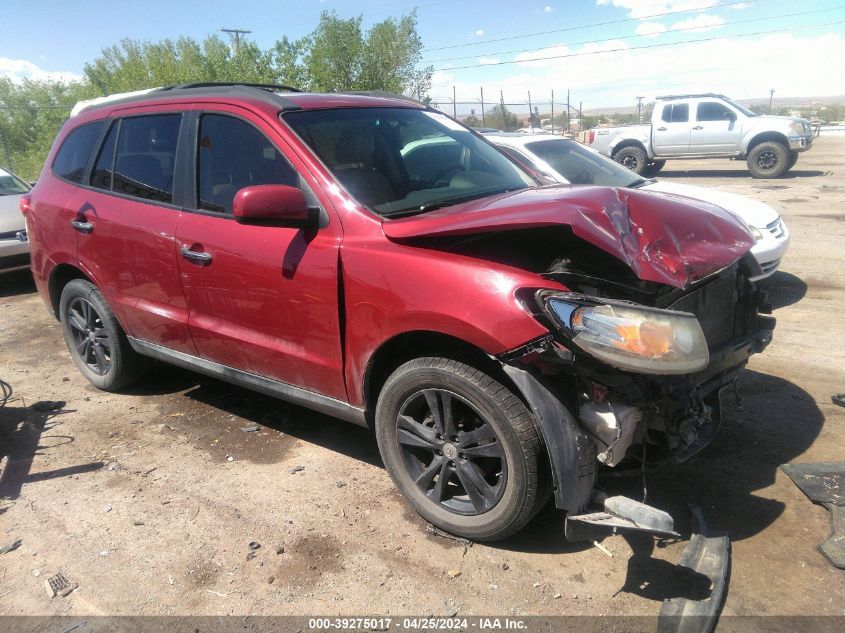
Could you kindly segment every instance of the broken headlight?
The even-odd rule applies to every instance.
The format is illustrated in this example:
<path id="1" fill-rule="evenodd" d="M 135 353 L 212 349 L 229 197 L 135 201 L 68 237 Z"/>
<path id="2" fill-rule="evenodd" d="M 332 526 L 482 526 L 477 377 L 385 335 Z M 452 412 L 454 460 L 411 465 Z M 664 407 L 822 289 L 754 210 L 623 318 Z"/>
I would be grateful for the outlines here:
<path id="1" fill-rule="evenodd" d="M 574 344 L 586 352 L 612 366 L 634 372 L 658 374 L 681 374 L 692 373 L 706 368 L 709 362 L 707 342 L 697 318 L 692 314 L 646 307 L 611 301 L 603 301 L 594 303 L 567 295 L 544 293 L 540 298 L 549 314 L 564 330 Z"/>

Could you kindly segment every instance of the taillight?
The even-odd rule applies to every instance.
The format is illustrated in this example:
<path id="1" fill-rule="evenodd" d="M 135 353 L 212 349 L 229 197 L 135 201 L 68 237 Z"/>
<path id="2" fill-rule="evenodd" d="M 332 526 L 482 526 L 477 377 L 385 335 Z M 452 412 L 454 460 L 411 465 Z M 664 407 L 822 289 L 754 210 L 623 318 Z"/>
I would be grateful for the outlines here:
<path id="1" fill-rule="evenodd" d="M 24 215 L 28 213 L 31 207 L 31 199 L 29 194 L 21 196 L 19 203 L 20 212 Z"/>
<path id="2" fill-rule="evenodd" d="M 593 144 L 595 137 L 595 132 L 594 130 L 590 130 L 588 136 L 588 144 Z"/>

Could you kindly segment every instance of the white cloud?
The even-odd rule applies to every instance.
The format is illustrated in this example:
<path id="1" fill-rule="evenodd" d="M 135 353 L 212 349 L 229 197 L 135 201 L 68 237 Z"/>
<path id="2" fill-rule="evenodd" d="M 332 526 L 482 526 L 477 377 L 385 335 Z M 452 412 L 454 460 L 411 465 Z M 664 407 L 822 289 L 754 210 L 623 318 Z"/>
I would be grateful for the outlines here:
<path id="1" fill-rule="evenodd" d="M 15 83 L 21 82 L 25 79 L 40 81 L 44 80 L 65 82 L 78 81 L 82 79 L 81 75 L 75 73 L 64 71 L 51 71 L 43 69 L 30 61 L 0 57 L 0 75 L 8 78 Z"/>
<path id="2" fill-rule="evenodd" d="M 476 36 L 480 37 L 484 35 L 485 31 L 483 29 L 479 29 L 475 31 L 475 36 Z"/>
<path id="3" fill-rule="evenodd" d="M 627 9 L 629 17 L 634 18 L 645 18 L 659 14 L 671 12 L 707 9 L 717 4 L 719 0 L 597 0 L 596 5 L 611 5 L 615 7 Z"/>
<path id="4" fill-rule="evenodd" d="M 549 13 L 553 11 L 554 10 L 552 6 L 548 5 L 546 5 L 543 10 L 545 13 Z"/>
<path id="5" fill-rule="evenodd" d="M 570 87 L 573 102 L 583 101 L 584 108 L 635 105 L 637 95 L 653 96 L 683 92 L 713 92 L 726 94 L 738 99 L 765 97 L 773 85 L 781 95 L 830 95 L 845 94 L 845 73 L 829 73 L 829 67 L 816 63 L 818 59 L 845 59 L 845 36 L 837 32 L 814 37 L 784 33 L 751 38 L 721 38 L 707 42 L 683 44 L 669 48 L 631 49 L 618 40 L 571 49 L 564 45 L 550 47 L 536 53 L 521 54 L 522 63 L 502 66 L 478 66 L 473 69 L 441 71 L 434 74 L 431 94 L 434 98 L 452 95 L 452 85 L 456 86 L 458 101 L 478 101 L 480 86 L 484 86 L 485 96 L 491 103 L 498 101 L 500 89 L 504 92 L 505 100 L 523 101 L 529 89 L 535 101 L 547 98 L 553 88 L 558 98 Z M 549 59 L 554 56 L 618 48 L 622 51 L 582 56 Z M 524 60 L 537 57 L 546 58 L 528 62 Z"/>
<path id="6" fill-rule="evenodd" d="M 677 22 L 672 25 L 672 30 L 692 30 L 701 31 L 710 30 L 724 24 L 725 20 L 718 16 L 703 13 L 691 18 L 685 19 Z"/>
<path id="7" fill-rule="evenodd" d="M 750 8 L 753 4 L 754 3 L 746 2 L 741 2 L 732 5 L 728 7 L 730 10 L 741 10 Z"/>
<path id="8" fill-rule="evenodd" d="M 483 56 L 478 59 L 478 65 L 492 65 L 499 64 L 501 60 L 499 58 Z"/>
<path id="9" fill-rule="evenodd" d="M 641 22 L 637 27 L 635 31 L 637 35 L 650 36 L 654 36 L 667 31 L 667 27 L 663 24 L 658 22 Z"/>

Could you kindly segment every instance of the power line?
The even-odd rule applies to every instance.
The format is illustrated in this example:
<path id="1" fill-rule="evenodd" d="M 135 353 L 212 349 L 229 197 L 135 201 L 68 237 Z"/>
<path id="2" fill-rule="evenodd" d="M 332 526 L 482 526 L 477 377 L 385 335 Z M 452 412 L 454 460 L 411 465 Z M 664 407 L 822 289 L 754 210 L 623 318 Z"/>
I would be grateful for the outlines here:
<path id="1" fill-rule="evenodd" d="M 844 5 L 832 7 L 793 13 L 739 20 L 731 22 L 725 22 L 719 25 L 713 25 L 719 27 L 750 23 L 798 16 L 841 9 Z M 483 53 L 483 56 L 489 56 L 513 54 L 543 50 L 535 48 Z M 426 64 L 477 58 L 479 54 L 465 56 L 422 61 L 421 63 Z M 607 42 L 607 37 L 605 39 L 556 44 L 551 46 L 577 46 Z M 673 30 L 673 32 L 687 32 L 714 28 L 709 26 L 693 26 Z M 651 34 L 638 34 L 612 38 L 612 40 L 625 40 L 636 39 L 654 36 Z"/>
<path id="2" fill-rule="evenodd" d="M 601 50 L 565 54 L 516 60 L 493 62 L 481 65 L 477 64 L 462 66 L 448 66 L 434 69 L 435 71 L 456 70 L 475 68 L 482 68 L 520 63 L 558 59 L 627 51 L 650 49 L 713 41 L 724 39 L 724 35 L 714 37 L 704 38 L 675 42 Z M 817 24 L 739 34 L 730 36 L 736 38 L 780 33 L 843 24 L 845 20 Z"/>
<path id="3" fill-rule="evenodd" d="M 557 33 L 630 22 L 635 21 L 640 21 L 670 15 L 689 13 L 700 11 L 700 9 L 684 9 L 670 11 L 643 16 L 635 18 L 627 18 L 551 30 L 504 37 L 474 42 L 423 49 L 422 52 L 442 50 L 480 45 L 495 42 L 504 41 Z M 714 5 L 707 8 L 709 10 L 747 4 L 746 0 L 737 2 L 723 3 Z"/>
<path id="4" fill-rule="evenodd" d="M 223 28 L 222 28 L 218 31 L 229 34 L 232 38 L 234 42 L 235 50 L 235 54 L 237 55 L 239 51 L 240 41 L 240 35 L 252 34 L 251 30 Z"/>

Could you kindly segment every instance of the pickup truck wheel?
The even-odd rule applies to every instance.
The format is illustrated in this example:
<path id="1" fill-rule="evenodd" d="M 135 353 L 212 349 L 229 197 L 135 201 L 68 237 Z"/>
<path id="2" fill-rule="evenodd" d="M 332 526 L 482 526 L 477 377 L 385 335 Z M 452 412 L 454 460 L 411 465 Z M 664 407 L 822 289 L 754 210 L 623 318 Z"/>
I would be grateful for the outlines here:
<path id="1" fill-rule="evenodd" d="M 792 169 L 798 161 L 799 156 L 799 152 L 791 151 L 789 157 L 787 171 Z"/>
<path id="2" fill-rule="evenodd" d="M 86 280 L 76 279 L 69 282 L 63 289 L 60 300 L 60 318 L 63 334 L 72 359 L 84 376 L 98 388 L 107 391 L 116 391 L 134 382 L 145 373 L 149 361 L 132 350 L 123 330 L 97 287 Z"/>
<path id="3" fill-rule="evenodd" d="M 666 161 L 664 160 L 657 160 L 655 161 L 649 161 L 646 166 L 642 173 L 642 175 L 650 177 L 658 174 L 662 169 L 665 165 Z"/>
<path id="4" fill-rule="evenodd" d="M 752 176 L 756 178 L 775 178 L 784 174 L 790 167 L 790 162 L 789 152 L 785 146 L 780 143 L 771 141 L 761 143 L 755 146 L 749 153 L 747 159 L 747 165 Z"/>
<path id="5" fill-rule="evenodd" d="M 639 175 L 643 174 L 646 168 L 648 160 L 647 156 L 644 150 L 638 147 L 630 146 L 622 149 L 615 153 L 613 157 L 615 161 Z"/>
<path id="6" fill-rule="evenodd" d="M 378 445 L 387 470 L 396 485 L 417 512 L 434 525 L 453 534 L 475 540 L 498 540 L 520 530 L 549 499 L 543 480 L 541 443 L 530 414 L 521 400 L 495 379 L 464 363 L 440 357 L 414 359 L 402 365 L 388 378 L 379 396 L 375 419 Z"/>

